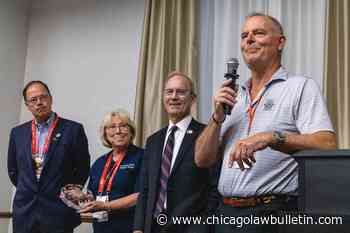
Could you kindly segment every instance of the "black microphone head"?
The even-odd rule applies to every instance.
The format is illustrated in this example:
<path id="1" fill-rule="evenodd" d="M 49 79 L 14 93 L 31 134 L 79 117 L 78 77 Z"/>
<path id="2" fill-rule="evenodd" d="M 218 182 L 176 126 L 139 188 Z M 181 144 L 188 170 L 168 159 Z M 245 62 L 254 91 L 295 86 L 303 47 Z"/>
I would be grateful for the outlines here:
<path id="1" fill-rule="evenodd" d="M 227 61 L 227 73 L 232 74 L 234 73 L 235 74 L 239 65 L 239 62 L 237 58 L 229 58 Z"/>
<path id="2" fill-rule="evenodd" d="M 227 72 L 224 77 L 228 80 L 229 80 L 230 78 L 231 82 L 229 86 L 231 88 L 234 90 L 236 89 L 236 80 L 237 80 L 239 76 L 237 73 L 237 69 L 239 65 L 238 59 L 236 58 L 229 58 L 226 63 L 227 67 Z M 226 104 L 223 104 L 223 110 L 226 115 L 230 115 L 231 113 L 232 107 Z"/>

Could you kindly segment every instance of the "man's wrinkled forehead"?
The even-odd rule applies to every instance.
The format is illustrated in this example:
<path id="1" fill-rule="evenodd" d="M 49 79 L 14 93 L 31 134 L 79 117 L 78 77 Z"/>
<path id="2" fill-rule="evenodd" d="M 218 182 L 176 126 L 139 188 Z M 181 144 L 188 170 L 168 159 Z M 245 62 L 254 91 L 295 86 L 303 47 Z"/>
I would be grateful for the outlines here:
<path id="1" fill-rule="evenodd" d="M 251 16 L 247 17 L 244 23 L 241 31 L 243 32 L 247 31 L 247 27 L 248 25 L 251 27 L 254 21 L 254 26 L 253 24 L 254 29 L 268 29 L 275 33 L 283 35 L 283 32 L 281 27 L 275 22 L 267 16 L 264 16 L 258 15 L 256 16 Z"/>
<path id="2" fill-rule="evenodd" d="M 165 89 L 173 85 L 170 85 L 174 83 L 174 80 L 177 80 L 177 85 L 179 85 L 183 88 L 188 89 L 192 91 L 192 84 L 190 80 L 186 77 L 182 75 L 175 75 L 168 78 L 165 83 Z"/>

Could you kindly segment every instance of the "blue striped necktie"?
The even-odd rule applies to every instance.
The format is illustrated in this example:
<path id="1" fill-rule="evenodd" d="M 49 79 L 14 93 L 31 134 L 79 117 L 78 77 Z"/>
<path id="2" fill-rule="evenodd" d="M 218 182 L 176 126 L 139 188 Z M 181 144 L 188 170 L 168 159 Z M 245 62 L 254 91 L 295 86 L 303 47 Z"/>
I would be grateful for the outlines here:
<path id="1" fill-rule="evenodd" d="M 171 163 L 173 155 L 173 153 L 175 138 L 174 136 L 175 132 L 178 128 L 175 124 L 170 130 L 171 132 L 167 140 L 165 148 L 163 154 L 162 158 L 160 175 L 159 190 L 158 196 L 154 213 L 154 216 L 157 217 L 164 209 L 164 205 L 166 197 L 167 191 L 167 184 L 170 173 L 171 167 Z"/>

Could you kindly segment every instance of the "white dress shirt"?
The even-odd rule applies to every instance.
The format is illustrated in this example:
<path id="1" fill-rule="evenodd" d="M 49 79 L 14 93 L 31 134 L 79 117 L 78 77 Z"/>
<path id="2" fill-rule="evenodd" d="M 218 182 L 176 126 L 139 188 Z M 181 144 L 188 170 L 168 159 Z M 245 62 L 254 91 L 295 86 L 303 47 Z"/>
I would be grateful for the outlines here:
<path id="1" fill-rule="evenodd" d="M 175 124 L 169 121 L 169 125 L 167 131 L 166 137 L 165 138 L 165 142 L 163 148 L 163 154 L 165 149 L 166 143 L 171 132 L 171 128 L 175 125 L 179 128 L 175 131 L 174 139 L 175 140 L 174 145 L 172 158 L 171 165 L 171 171 L 173 167 L 175 162 L 180 148 L 184 137 L 187 131 L 187 129 L 192 119 L 192 117 L 193 116 L 189 115 L 188 116 L 182 119 L 182 120 Z"/>
<path id="2" fill-rule="evenodd" d="M 167 131 L 163 148 L 163 154 L 165 149 L 166 143 L 171 132 L 171 130 L 172 126 L 176 125 L 178 128 L 175 132 L 174 138 L 175 142 L 174 143 L 173 154 L 171 163 L 170 174 L 174 165 L 180 148 L 184 137 L 190 124 L 192 120 L 192 116 L 190 115 L 189 115 L 187 116 L 177 123 L 175 124 L 173 122 L 169 121 L 169 125 Z M 165 199 L 164 206 L 166 210 L 167 198 L 167 196 Z"/>

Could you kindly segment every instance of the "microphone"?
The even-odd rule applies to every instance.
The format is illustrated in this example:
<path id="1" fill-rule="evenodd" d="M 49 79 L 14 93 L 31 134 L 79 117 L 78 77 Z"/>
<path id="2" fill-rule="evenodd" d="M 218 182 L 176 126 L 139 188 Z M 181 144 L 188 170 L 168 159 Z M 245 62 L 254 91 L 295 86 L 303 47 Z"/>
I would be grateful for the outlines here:
<path id="1" fill-rule="evenodd" d="M 235 90 L 236 86 L 236 81 L 239 77 L 239 75 L 237 73 L 237 69 L 239 65 L 239 62 L 237 58 L 229 58 L 226 63 L 226 71 L 227 71 L 224 76 L 227 80 L 231 79 L 232 81 L 229 87 Z M 232 107 L 226 104 L 223 104 L 223 108 L 225 115 L 231 115 Z"/>

